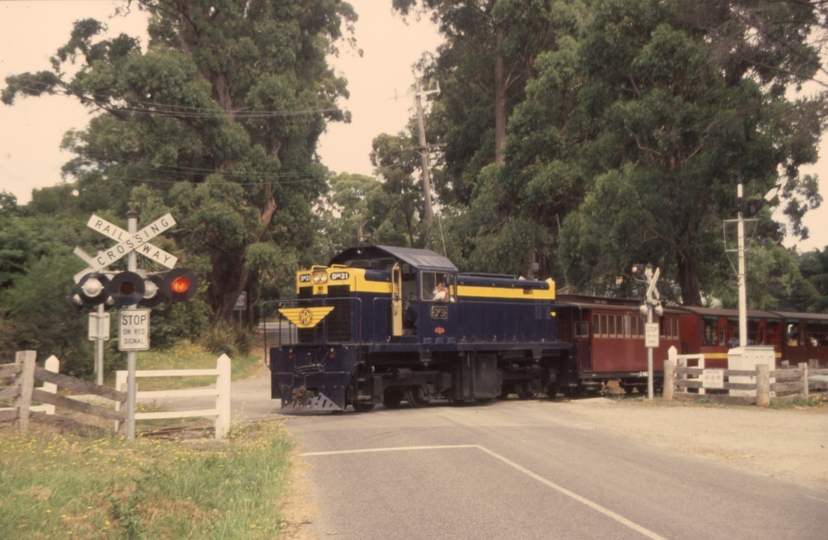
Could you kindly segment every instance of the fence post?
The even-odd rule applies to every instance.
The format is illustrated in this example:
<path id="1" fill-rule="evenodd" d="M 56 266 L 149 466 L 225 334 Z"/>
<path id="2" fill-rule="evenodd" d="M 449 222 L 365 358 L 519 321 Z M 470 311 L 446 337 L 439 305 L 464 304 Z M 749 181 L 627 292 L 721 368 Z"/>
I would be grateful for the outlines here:
<path id="1" fill-rule="evenodd" d="M 18 409 L 18 426 L 19 430 L 25 433 L 28 429 L 33 390 L 35 380 L 34 375 L 36 363 L 36 351 L 18 351 L 16 354 L 16 363 L 22 364 L 23 368 L 21 372 L 17 377 L 15 381 L 15 385 L 19 385 L 21 390 L 20 395 L 14 399 L 14 407 Z"/>
<path id="2" fill-rule="evenodd" d="M 664 375 L 663 398 L 666 400 L 672 400 L 673 398 L 675 374 L 675 361 L 671 359 L 664 362 Z"/>
<path id="3" fill-rule="evenodd" d="M 809 384 L 808 377 L 809 377 L 808 373 L 809 371 L 807 363 L 798 363 L 799 367 L 802 373 L 801 377 L 802 387 L 803 385 L 802 393 L 803 397 L 808 398 L 809 396 Z"/>
<path id="4" fill-rule="evenodd" d="M 229 357 L 223 353 L 217 362 L 218 375 L 216 385 L 218 393 L 216 405 L 218 412 L 215 425 L 215 436 L 216 440 L 221 440 L 227 435 L 230 425 L 230 412 L 231 414 L 230 399 L 231 363 Z"/>
<path id="5" fill-rule="evenodd" d="M 45 369 L 50 372 L 55 373 L 59 373 L 60 362 L 56 356 L 52 355 L 45 361 Z M 42 390 L 48 392 L 55 394 L 57 393 L 57 385 L 53 383 L 45 382 L 43 384 Z M 43 409 L 47 415 L 55 415 L 55 406 L 50 404 L 46 404 Z"/>
<path id="6" fill-rule="evenodd" d="M 770 403 L 770 385 L 769 368 L 767 364 L 757 364 L 755 370 L 756 368 L 756 405 L 760 407 L 768 407 Z"/>

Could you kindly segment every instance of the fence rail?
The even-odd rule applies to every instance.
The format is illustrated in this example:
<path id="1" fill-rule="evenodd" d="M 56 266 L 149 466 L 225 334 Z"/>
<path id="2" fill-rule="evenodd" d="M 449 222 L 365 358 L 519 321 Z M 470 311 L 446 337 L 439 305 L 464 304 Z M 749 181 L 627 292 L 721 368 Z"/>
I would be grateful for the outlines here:
<path id="1" fill-rule="evenodd" d="M 136 391 L 136 399 L 160 399 L 173 398 L 216 397 L 216 403 L 215 408 L 203 409 L 157 412 L 136 412 L 135 420 L 144 420 L 203 417 L 215 416 L 215 439 L 220 440 L 226 436 L 230 425 L 230 397 L 231 363 L 229 357 L 223 355 L 218 359 L 216 369 L 170 370 L 136 370 L 135 374 L 136 378 L 207 376 L 217 376 L 216 388 L 197 388 L 154 391 Z M 127 371 L 116 371 L 116 388 L 126 388 L 127 378 Z M 117 432 L 120 422 L 116 421 L 115 428 Z"/>
<path id="2" fill-rule="evenodd" d="M 78 424 L 81 428 L 94 429 L 98 428 L 67 418 L 59 418 L 54 417 L 55 407 L 58 407 L 105 419 L 126 420 L 126 412 L 87 403 L 56 394 L 58 387 L 93 395 L 113 401 L 117 404 L 126 402 L 126 393 L 119 392 L 59 373 L 59 360 L 53 356 L 46 361 L 46 369 L 36 365 L 36 351 L 18 351 L 15 364 L 0 365 L 0 379 L 12 380 L 12 385 L 0 390 L 0 399 L 14 399 L 12 408 L 0 409 L 0 421 L 14 421 L 20 431 L 26 432 L 32 419 L 42 423 L 57 424 Z M 44 383 L 42 388 L 35 388 L 36 380 Z M 44 405 L 32 406 L 35 401 Z"/>
<path id="3" fill-rule="evenodd" d="M 676 364 L 686 365 L 686 360 L 680 356 L 675 359 L 666 360 L 664 364 L 664 398 L 668 400 L 695 400 L 704 399 L 712 402 L 742 404 L 754 404 L 765 407 L 772 402 L 789 400 L 799 397 L 807 397 L 811 391 L 809 377 L 816 375 L 828 375 L 828 369 L 810 369 L 807 363 L 800 363 L 798 367 L 772 370 L 767 365 L 761 364 L 757 365 L 755 370 L 735 370 L 727 369 L 709 370 L 702 367 L 685 367 Z M 731 382 L 732 377 L 751 377 L 753 382 Z M 711 394 L 705 392 L 713 389 L 727 391 L 731 395 Z M 711 383 L 706 377 L 710 376 L 715 371 L 715 383 Z M 698 393 L 688 391 L 697 388 Z M 780 396 L 785 393 L 794 395 Z"/>
<path id="4" fill-rule="evenodd" d="M 47 360 L 45 369 L 36 365 L 36 351 L 19 351 L 14 364 L 0 365 L 0 381 L 11 382 L 10 386 L 0 387 L 0 400 L 14 400 L 11 408 L 0 408 L 0 421 L 13 421 L 21 431 L 26 432 L 31 419 L 44 423 L 61 425 L 74 423 L 76 428 L 96 430 L 100 428 L 67 418 L 54 416 L 55 407 L 114 421 L 116 432 L 127 419 L 126 371 L 117 371 L 116 376 L 116 388 L 124 390 L 115 390 L 59 373 L 59 360 L 53 356 Z M 135 413 L 136 420 L 216 416 L 215 433 L 216 439 L 223 439 L 229 430 L 230 420 L 230 383 L 231 379 L 230 360 L 225 354 L 218 359 L 216 368 L 197 370 L 136 370 L 136 377 L 166 377 L 217 376 L 216 388 L 196 388 L 160 391 L 136 392 L 136 398 L 171 398 L 216 397 L 215 408 L 149 413 Z M 97 405 L 56 394 L 58 387 L 102 398 L 114 402 L 114 408 Z M 44 383 L 42 388 L 34 387 L 36 380 Z M 31 405 L 38 401 L 43 405 Z"/>

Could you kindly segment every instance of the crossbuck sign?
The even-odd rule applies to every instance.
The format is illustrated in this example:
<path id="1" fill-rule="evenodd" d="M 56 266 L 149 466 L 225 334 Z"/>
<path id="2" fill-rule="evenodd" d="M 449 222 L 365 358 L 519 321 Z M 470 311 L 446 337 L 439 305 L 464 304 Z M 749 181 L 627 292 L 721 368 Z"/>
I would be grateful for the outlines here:
<path id="1" fill-rule="evenodd" d="M 75 254 L 84 260 L 90 266 L 74 276 L 76 284 L 86 274 L 99 271 L 125 256 L 133 251 L 168 268 L 173 269 L 178 258 L 149 243 L 151 239 L 174 226 L 176 223 L 171 214 L 168 213 L 136 233 L 132 234 L 93 214 L 88 222 L 87 226 L 114 240 L 119 241 L 117 245 L 102 251 L 92 258 L 82 250 L 76 247 Z"/>

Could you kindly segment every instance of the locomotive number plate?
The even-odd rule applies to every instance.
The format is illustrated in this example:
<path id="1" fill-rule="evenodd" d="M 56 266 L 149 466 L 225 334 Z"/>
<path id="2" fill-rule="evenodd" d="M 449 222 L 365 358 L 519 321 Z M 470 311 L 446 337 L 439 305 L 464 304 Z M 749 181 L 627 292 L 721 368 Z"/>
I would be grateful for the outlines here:
<path id="1" fill-rule="evenodd" d="M 444 320 L 447 319 L 447 306 L 434 305 L 431 309 L 431 315 L 432 319 L 440 319 Z"/>

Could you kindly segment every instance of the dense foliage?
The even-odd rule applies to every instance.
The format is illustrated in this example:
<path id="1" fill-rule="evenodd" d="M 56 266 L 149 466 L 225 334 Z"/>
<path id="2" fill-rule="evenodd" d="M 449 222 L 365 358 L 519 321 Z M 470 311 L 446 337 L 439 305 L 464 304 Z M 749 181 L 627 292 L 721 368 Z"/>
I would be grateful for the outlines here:
<path id="1" fill-rule="evenodd" d="M 124 35 L 101 40 L 105 27 L 96 20 L 77 21 L 69 41 L 52 59 L 52 70 L 9 77 L 1 99 L 11 105 L 18 96 L 64 92 L 99 113 L 84 131 L 68 133 L 63 146 L 78 156 L 64 167 L 65 174 L 76 179 L 83 207 L 89 212 L 106 208 L 121 217 L 129 207 L 138 210 L 144 223 L 171 211 L 180 224 L 172 234 L 177 245 L 201 271 L 207 285 L 206 297 L 216 323 L 230 320 L 238 294 L 245 290 L 253 306 L 264 290 L 277 285 L 279 271 L 288 270 L 313 241 L 316 224 L 310 208 L 326 187 L 326 169 L 317 161 L 316 144 L 326 122 L 347 120 L 335 102 L 347 95 L 345 79 L 336 76 L 326 62 L 345 26 L 357 18 L 350 5 L 337 0 L 291 1 L 138 0 L 138 7 L 150 12 L 148 48 L 144 52 L 137 39 Z M 77 62 L 81 65 L 70 71 L 68 64 Z"/>
<path id="2" fill-rule="evenodd" d="M 741 177 L 748 198 L 760 198 L 776 184 L 784 185 L 772 205 L 760 213 L 751 272 L 769 279 L 778 273 L 779 289 L 758 290 L 751 302 L 767 308 L 803 282 L 790 253 L 779 247 L 786 228 L 771 218 L 771 209 L 780 207 L 791 225 L 788 234 L 808 238 L 801 216 L 821 203 L 816 177 L 799 175 L 800 165 L 816 162 L 826 96 L 794 97 L 799 86 L 822 72 L 819 53 L 826 20 L 819 3 L 731 1 L 573 0 L 393 0 L 402 15 L 422 14 L 437 22 L 447 41 L 433 57 L 425 57 L 421 64 L 425 82 L 439 81 L 443 92 L 434 98 L 428 120 L 430 141 L 447 145 L 436 178 L 440 204 L 451 207 L 451 236 L 445 249 L 467 269 L 527 274 L 534 266 L 542 276 L 598 294 L 629 295 L 634 288 L 629 269 L 634 262 L 646 261 L 660 267 L 669 299 L 696 306 L 715 296 L 729 303 L 730 273 L 721 221 L 735 218 L 736 185 Z M 513 78 L 505 101 L 497 95 L 501 60 Z M 508 122 L 500 158 L 497 117 L 504 103 Z"/>
<path id="3" fill-rule="evenodd" d="M 64 175 L 71 184 L 37 191 L 32 202 L 21 210 L 7 194 L 3 194 L 0 252 L 0 315 L 4 353 L 27 346 L 64 357 L 86 351 L 85 318 L 72 313 L 64 298 L 72 286 L 71 276 L 84 266 L 71 252 L 76 244 L 92 254 L 102 238 L 84 226 L 92 212 L 124 228 L 127 209 L 139 211 L 139 227 L 170 211 L 177 227 L 152 242 L 179 257 L 178 266 L 194 268 L 202 281 L 201 299 L 180 305 L 162 305 L 153 311 L 153 344 L 161 345 L 202 332 L 210 321 L 217 327 L 234 319 L 233 308 L 241 292 L 248 294 L 247 321 L 252 324 L 258 299 L 291 293 L 293 272 L 300 262 L 308 262 L 321 223 L 312 209 L 327 188 L 328 172 L 316 156 L 316 144 L 328 121 L 348 121 L 336 102 L 347 95 L 345 79 L 334 74 L 326 62 L 357 18 L 350 5 L 338 0 L 290 1 L 258 0 L 141 0 L 124 3 L 149 12 L 149 43 L 143 49 L 138 39 L 127 35 L 107 36 L 105 25 L 95 20 L 77 20 L 68 42 L 51 57 L 51 69 L 7 77 L 1 100 L 11 106 L 19 98 L 59 93 L 75 97 L 95 114 L 86 129 L 65 134 L 63 147 L 77 156 L 64 166 Z M 36 273 L 48 270 L 53 288 L 38 290 Z M 165 269 L 143 259 L 139 266 L 153 272 Z M 53 327 L 60 337 L 46 338 Z"/>

